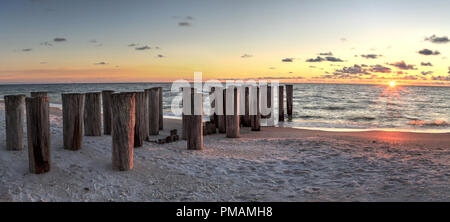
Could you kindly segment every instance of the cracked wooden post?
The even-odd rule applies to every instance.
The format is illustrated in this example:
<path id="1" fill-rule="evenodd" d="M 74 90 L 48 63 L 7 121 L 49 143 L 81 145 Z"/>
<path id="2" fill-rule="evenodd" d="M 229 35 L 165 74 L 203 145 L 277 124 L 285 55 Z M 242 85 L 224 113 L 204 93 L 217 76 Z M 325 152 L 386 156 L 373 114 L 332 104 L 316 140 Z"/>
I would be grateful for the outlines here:
<path id="1" fill-rule="evenodd" d="M 134 138 L 135 120 L 135 93 L 127 92 L 129 93 L 116 93 L 112 94 L 112 166 L 113 170 L 118 170 L 122 171 L 131 170 L 133 166 Z"/>
<path id="2" fill-rule="evenodd" d="M 50 132 L 49 109 L 49 97 L 33 97 L 25 99 L 26 103 L 27 131 L 28 146 L 29 162 L 29 172 L 37 174 L 44 173 L 50 171 L 51 166 L 50 155 Z"/>
<path id="3" fill-rule="evenodd" d="M 260 102 L 260 88 L 257 86 L 252 86 L 250 92 L 250 113 L 251 113 L 250 117 L 251 121 L 251 130 L 254 131 L 260 131 L 261 127 L 261 121 Z"/>
<path id="4" fill-rule="evenodd" d="M 102 97 L 103 117 L 103 124 L 104 134 L 107 135 L 111 135 L 111 115 L 112 117 L 111 110 L 111 97 L 114 92 L 113 90 L 103 90 L 102 93 Z"/>
<path id="5" fill-rule="evenodd" d="M 82 148 L 83 128 L 84 115 L 85 95 L 81 93 L 68 93 L 66 94 L 62 94 L 62 103 L 63 125 L 63 133 L 64 149 L 71 150 L 78 150 Z"/>
<path id="6" fill-rule="evenodd" d="M 32 92 L 30 93 L 31 97 L 48 97 L 48 93 L 46 92 Z"/>
<path id="7" fill-rule="evenodd" d="M 149 135 L 148 128 L 149 127 L 148 120 L 149 115 L 148 112 L 148 93 L 144 92 L 136 92 L 135 99 L 135 128 L 134 147 L 141 147 L 145 139 L 146 141 Z"/>
<path id="8" fill-rule="evenodd" d="M 144 90 L 148 93 L 148 110 L 149 116 L 148 120 L 149 128 L 149 135 L 159 135 L 159 89 L 158 87 L 154 87 L 152 88 Z"/>
<path id="9" fill-rule="evenodd" d="M 287 111 L 288 119 L 291 120 L 292 118 L 292 114 L 293 114 L 292 110 L 293 106 L 293 85 L 286 85 L 286 95 Z"/>
<path id="10" fill-rule="evenodd" d="M 203 148 L 203 103 L 203 97 L 202 93 L 197 93 L 194 88 L 192 88 L 195 93 L 183 92 L 183 101 L 187 101 L 183 105 L 183 111 L 185 119 L 186 128 L 187 148 L 189 150 L 202 150 Z M 190 102 L 190 106 L 187 104 L 188 100 Z M 186 98 L 190 96 L 190 101 Z"/>
<path id="11" fill-rule="evenodd" d="M 159 130 L 163 130 L 163 87 L 158 87 L 159 89 L 159 118 Z"/>
<path id="12" fill-rule="evenodd" d="M 279 95 L 278 101 L 279 107 L 279 121 L 284 121 L 284 86 L 280 85 L 279 87 L 279 91 L 278 95 Z"/>
<path id="13" fill-rule="evenodd" d="M 25 103 L 25 95 L 4 95 L 5 109 L 6 135 L 6 150 L 22 150 L 23 148 L 24 127 Z"/>
<path id="14" fill-rule="evenodd" d="M 84 122 L 84 132 L 85 136 L 101 136 L 102 133 L 101 130 L 102 125 L 101 120 L 101 93 L 99 92 L 93 92 L 89 93 L 85 93 L 85 99 Z"/>
<path id="15" fill-rule="evenodd" d="M 239 122 L 240 118 L 239 113 L 239 103 L 240 91 L 238 87 L 230 87 L 227 89 L 226 102 L 227 100 L 226 115 L 226 137 L 231 138 L 236 138 L 240 137 L 240 129 Z"/>
<path id="16" fill-rule="evenodd" d="M 219 133 L 226 133 L 226 89 L 224 88 L 216 88 L 217 92 L 217 99 L 216 97 L 217 104 L 216 102 L 218 112 L 217 116 L 218 120 L 218 125 Z"/>

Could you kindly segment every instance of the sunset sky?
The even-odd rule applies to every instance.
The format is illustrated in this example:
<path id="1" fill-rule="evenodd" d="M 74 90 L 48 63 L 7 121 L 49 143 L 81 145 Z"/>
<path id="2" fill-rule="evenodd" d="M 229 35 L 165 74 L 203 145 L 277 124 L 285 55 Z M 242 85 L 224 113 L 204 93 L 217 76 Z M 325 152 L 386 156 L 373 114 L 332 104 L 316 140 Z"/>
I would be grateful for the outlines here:
<path id="1" fill-rule="evenodd" d="M 168 81 L 184 78 L 191 79 L 195 71 L 203 72 L 204 79 L 263 78 L 278 78 L 284 81 L 300 82 L 384 83 L 393 80 L 406 84 L 429 84 L 450 85 L 450 41 L 447 37 L 450 33 L 450 2 L 446 1 L 371 1 L 367 0 L 349 1 L 333 1 L 323 0 L 305 1 L 223 0 L 181 1 L 95 0 L 0 0 L 0 83 L 107 82 Z"/>

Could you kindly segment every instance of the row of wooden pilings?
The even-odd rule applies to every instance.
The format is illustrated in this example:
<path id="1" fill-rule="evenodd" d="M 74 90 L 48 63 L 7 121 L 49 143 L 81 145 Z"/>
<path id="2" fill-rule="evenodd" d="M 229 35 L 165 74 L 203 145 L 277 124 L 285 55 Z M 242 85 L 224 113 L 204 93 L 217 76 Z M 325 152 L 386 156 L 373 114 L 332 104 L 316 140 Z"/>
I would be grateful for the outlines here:
<path id="1" fill-rule="evenodd" d="M 62 93 L 63 135 L 64 150 L 78 150 L 82 148 L 83 130 L 85 136 L 101 136 L 102 120 L 101 109 L 103 104 L 103 134 L 112 136 L 112 167 L 116 170 L 129 170 L 133 168 L 133 157 L 134 147 L 142 146 L 144 140 L 148 140 L 150 135 L 158 135 L 163 126 L 162 87 L 154 87 L 141 92 L 126 92 L 116 93 L 111 90 L 105 90 L 101 92 L 83 93 Z M 31 173 L 44 173 L 50 171 L 50 133 L 49 98 L 46 92 L 32 92 L 30 98 L 23 95 L 8 95 L 4 97 L 5 105 L 6 131 L 6 146 L 8 150 L 23 150 L 23 142 L 24 112 L 26 108 L 28 151 L 29 155 L 29 169 Z M 202 111 L 198 116 L 194 110 L 203 108 L 193 104 L 196 96 L 202 101 L 201 93 L 191 93 L 191 114 L 182 116 L 182 138 L 187 140 L 187 148 L 195 150 L 203 149 L 203 136 L 212 133 L 226 133 L 227 137 L 234 138 L 239 137 L 241 124 L 245 127 L 250 127 L 254 131 L 259 131 L 261 127 L 261 115 L 259 109 L 256 115 L 248 115 L 248 109 L 251 105 L 249 101 L 256 101 L 259 108 L 259 87 L 256 100 L 249 99 L 249 90 L 245 87 L 246 115 L 238 115 L 239 92 L 238 88 L 233 88 L 233 94 L 229 93 L 231 89 L 223 89 L 223 99 L 213 102 L 213 106 L 224 110 L 223 115 L 212 115 L 209 122 L 203 123 Z M 292 118 L 292 98 L 293 92 L 292 85 L 286 85 L 287 117 Z M 284 121 L 284 86 L 279 86 L 279 99 L 280 121 Z M 234 110 L 233 115 L 227 115 L 226 95 L 234 99 Z M 267 90 L 268 96 L 268 103 L 272 90 Z"/>
<path id="2" fill-rule="evenodd" d="M 272 108 L 272 90 L 271 86 L 265 86 L 267 94 L 267 101 L 260 101 L 260 86 L 252 87 L 257 92 L 250 94 L 250 86 L 245 87 L 237 87 L 221 88 L 211 87 L 210 94 L 215 93 L 216 97 L 210 107 L 215 110 L 214 114 L 210 116 L 210 120 L 203 124 L 203 116 L 202 112 L 195 114 L 194 109 L 197 108 L 201 110 L 203 99 L 201 93 L 195 92 L 196 88 L 187 87 L 183 88 L 183 102 L 187 99 L 191 102 L 190 111 L 191 115 L 184 114 L 187 110 L 183 110 L 182 123 L 182 138 L 187 140 L 187 149 L 199 150 L 203 149 L 203 136 L 205 135 L 218 133 L 225 133 L 227 138 L 236 138 L 240 137 L 240 127 L 251 127 L 251 131 L 261 131 L 261 118 L 270 118 L 270 115 L 261 115 L 261 102 L 265 102 L 268 108 Z M 286 105 L 288 118 L 292 120 L 293 94 L 293 85 L 280 85 L 278 88 L 278 120 L 283 122 L 285 117 L 284 108 L 284 89 L 286 86 Z M 239 114 L 240 97 L 244 99 L 244 113 Z M 193 104 L 196 100 L 199 104 Z M 234 102 L 232 105 L 226 103 Z M 255 112 L 248 112 L 253 109 Z M 241 97 L 240 93 L 245 95 Z"/>

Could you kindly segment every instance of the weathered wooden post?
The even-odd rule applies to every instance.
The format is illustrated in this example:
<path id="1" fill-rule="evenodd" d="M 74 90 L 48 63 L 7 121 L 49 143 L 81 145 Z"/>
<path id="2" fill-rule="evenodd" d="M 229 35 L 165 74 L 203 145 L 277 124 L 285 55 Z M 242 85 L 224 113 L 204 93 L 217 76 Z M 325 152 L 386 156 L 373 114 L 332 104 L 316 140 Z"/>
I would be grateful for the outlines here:
<path id="1" fill-rule="evenodd" d="M 62 94 L 62 103 L 63 125 L 63 133 L 64 149 L 71 150 L 77 150 L 81 149 L 82 145 L 83 131 L 84 111 L 85 99 L 85 95 L 81 93 L 68 93 L 66 94 Z"/>
<path id="2" fill-rule="evenodd" d="M 159 130 L 163 130 L 163 87 L 158 87 L 159 89 L 159 118 Z"/>
<path id="3" fill-rule="evenodd" d="M 279 95 L 278 101 L 279 107 L 279 121 L 284 121 L 284 86 L 280 85 L 279 87 L 279 91 L 278 95 Z"/>
<path id="4" fill-rule="evenodd" d="M 187 98 L 187 96 L 190 96 L 190 107 L 187 103 L 183 103 L 183 109 L 185 120 L 186 125 L 185 130 L 186 128 L 187 148 L 189 150 L 202 150 L 203 148 L 203 110 L 202 112 L 203 106 L 203 97 L 201 93 L 193 92 L 195 93 L 183 92 L 183 98 Z M 187 99 L 183 101 L 188 101 Z"/>
<path id="5" fill-rule="evenodd" d="M 249 87 L 245 87 L 244 90 L 245 91 L 240 93 L 244 93 L 245 105 L 245 112 L 242 119 L 243 119 L 243 121 L 242 125 L 245 127 L 250 127 L 251 125 L 250 117 L 249 112 L 249 89 L 250 91 Z"/>
<path id="6" fill-rule="evenodd" d="M 134 137 L 135 121 L 135 93 L 130 92 L 126 93 L 116 93 L 112 94 L 112 168 L 115 170 L 125 171 L 133 168 Z"/>
<path id="7" fill-rule="evenodd" d="M 51 166 L 50 155 L 50 132 L 49 109 L 49 97 L 35 97 L 31 98 L 25 98 L 26 104 L 27 128 L 28 149 L 29 159 L 29 169 L 31 173 L 39 174 L 44 173 L 50 171 Z"/>
<path id="8" fill-rule="evenodd" d="M 6 150 L 22 150 L 23 148 L 24 123 L 25 107 L 25 95 L 4 95 L 5 109 L 6 133 Z"/>
<path id="9" fill-rule="evenodd" d="M 149 116 L 148 120 L 149 126 L 149 135 L 159 135 L 159 89 L 158 87 L 154 87 L 152 88 L 144 90 L 148 93 L 148 110 Z"/>
<path id="10" fill-rule="evenodd" d="M 111 109 L 111 97 L 114 92 L 113 90 L 103 90 L 102 92 L 102 96 L 103 116 L 103 122 L 104 134 L 107 135 L 111 135 L 111 120 L 112 116 Z"/>
<path id="11" fill-rule="evenodd" d="M 231 138 L 236 138 L 240 137 L 239 114 L 239 103 L 240 91 L 238 87 L 231 87 L 227 89 L 226 102 L 227 100 L 226 115 L 226 137 Z"/>
<path id="12" fill-rule="evenodd" d="M 217 115 L 215 111 L 216 105 L 216 101 L 212 101 L 214 102 L 210 102 L 211 104 L 211 108 L 210 106 L 211 110 L 210 121 L 214 123 L 216 126 L 218 121 L 217 119 Z M 215 94 L 215 87 L 211 87 L 210 92 L 209 91 L 210 99 L 212 94 Z"/>
<path id="13" fill-rule="evenodd" d="M 186 119 L 183 111 L 182 116 L 182 139 L 184 140 L 188 139 L 186 137 L 187 134 L 185 133 L 187 132 L 186 125 L 187 127 L 186 123 Z M 183 98 L 183 108 L 184 106 L 184 102 L 187 101 L 185 97 L 185 95 L 188 95 L 184 93 L 189 90 L 190 90 L 193 95 L 195 89 L 191 87 L 184 87 L 182 88 Z"/>
<path id="14" fill-rule="evenodd" d="M 30 93 L 31 97 L 48 97 L 48 93 L 46 92 L 32 92 Z"/>
<path id="15" fill-rule="evenodd" d="M 286 85 L 286 97 L 287 109 L 288 119 L 290 120 L 292 119 L 293 97 L 293 85 Z"/>
<path id="16" fill-rule="evenodd" d="M 217 94 L 216 103 L 218 115 L 217 113 L 218 122 L 218 125 L 219 133 L 226 133 L 226 89 L 224 88 L 216 88 L 217 92 Z"/>
<path id="17" fill-rule="evenodd" d="M 134 143 L 134 147 L 139 147 L 143 145 L 143 141 L 147 139 L 149 134 L 148 129 L 149 126 L 148 121 L 149 114 L 148 111 L 148 93 L 144 92 L 136 92 L 135 99 L 135 131 L 134 136 L 135 134 Z"/>
<path id="18" fill-rule="evenodd" d="M 251 116 L 250 114 L 251 124 L 251 130 L 254 131 L 260 131 L 261 125 L 261 121 L 260 102 L 260 88 L 257 86 L 253 86 L 251 87 L 250 96 L 250 110 Z"/>
<path id="19" fill-rule="evenodd" d="M 102 124 L 101 123 L 101 102 L 100 104 L 101 97 L 101 93 L 99 92 L 93 92 L 89 93 L 85 93 L 85 100 L 84 121 L 84 131 L 85 136 L 101 136 L 101 128 Z"/>

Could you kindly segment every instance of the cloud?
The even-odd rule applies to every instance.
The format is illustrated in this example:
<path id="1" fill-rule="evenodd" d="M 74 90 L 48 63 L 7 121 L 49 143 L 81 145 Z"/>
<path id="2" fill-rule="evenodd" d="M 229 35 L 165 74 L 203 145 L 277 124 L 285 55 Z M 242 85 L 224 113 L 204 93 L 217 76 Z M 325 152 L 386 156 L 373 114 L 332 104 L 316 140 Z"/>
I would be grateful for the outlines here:
<path id="1" fill-rule="evenodd" d="M 99 63 L 94 63 L 94 65 L 106 65 L 109 63 L 103 62 L 97 62 Z"/>
<path id="2" fill-rule="evenodd" d="M 269 67 L 269 69 L 276 69 L 276 67 Z"/>
<path id="3" fill-rule="evenodd" d="M 434 76 L 433 75 L 432 80 L 443 81 L 450 81 L 450 75 L 446 76 L 447 77 L 443 76 Z"/>
<path id="4" fill-rule="evenodd" d="M 164 55 L 160 54 L 157 55 L 158 58 L 161 58 L 166 57 Z"/>
<path id="5" fill-rule="evenodd" d="M 129 47 L 134 47 L 138 45 L 139 44 L 133 43 L 132 43 L 127 46 Z"/>
<path id="6" fill-rule="evenodd" d="M 359 65 L 355 64 L 355 65 L 348 67 L 344 67 L 335 71 L 334 75 L 351 74 L 371 74 L 369 73 Z"/>
<path id="7" fill-rule="evenodd" d="M 428 63 L 422 62 L 421 61 L 421 66 L 434 66 L 430 63 L 432 62 L 426 62 Z"/>
<path id="8" fill-rule="evenodd" d="M 421 74 L 424 75 L 429 75 L 433 74 L 433 71 L 422 71 Z"/>
<path id="9" fill-rule="evenodd" d="M 390 65 L 398 68 L 404 70 L 416 70 L 418 69 L 414 67 L 416 66 L 411 64 L 407 64 L 403 61 L 399 61 L 401 62 L 397 62 L 389 64 Z"/>
<path id="10" fill-rule="evenodd" d="M 185 27 L 191 26 L 191 23 L 189 22 L 180 22 L 179 21 L 178 26 Z"/>
<path id="11" fill-rule="evenodd" d="M 64 42 L 68 40 L 66 38 L 62 38 L 56 37 L 58 38 L 54 38 L 53 41 L 56 42 Z"/>
<path id="12" fill-rule="evenodd" d="M 52 44 L 46 41 L 45 42 L 41 42 L 40 45 L 45 46 L 54 46 Z"/>
<path id="13" fill-rule="evenodd" d="M 306 62 L 321 62 L 325 60 L 325 59 L 319 56 L 316 57 L 318 58 L 315 58 L 307 59 Z"/>
<path id="14" fill-rule="evenodd" d="M 30 48 L 26 48 L 21 50 L 23 52 L 29 52 L 33 50 Z"/>
<path id="15" fill-rule="evenodd" d="M 280 61 L 284 62 L 293 62 L 294 59 L 292 58 L 285 58 Z"/>
<path id="16" fill-rule="evenodd" d="M 447 36 L 439 37 L 435 36 L 437 35 L 433 35 L 429 37 L 427 37 L 426 36 L 425 41 L 430 41 L 430 42 L 439 44 L 442 43 L 446 43 L 450 42 L 449 38 Z"/>
<path id="17" fill-rule="evenodd" d="M 437 51 L 433 51 L 429 49 L 423 49 L 417 52 L 420 54 L 425 55 L 439 55 L 440 53 L 440 52 L 436 50 Z"/>
<path id="18" fill-rule="evenodd" d="M 152 48 L 146 45 L 141 47 L 136 47 L 135 50 L 140 50 L 140 51 L 144 50 L 148 50 Z"/>
<path id="19" fill-rule="evenodd" d="M 345 38 L 341 38 L 339 39 L 343 42 L 346 42 L 348 40 Z"/>
<path id="20" fill-rule="evenodd" d="M 250 54 L 249 54 L 245 54 L 240 57 L 242 58 L 250 58 L 254 56 Z"/>
<path id="21" fill-rule="evenodd" d="M 332 56 L 333 55 L 332 52 L 327 52 L 325 53 L 319 53 L 319 55 L 326 56 Z"/>
<path id="22" fill-rule="evenodd" d="M 369 71 L 379 73 L 391 73 L 391 68 L 387 67 L 377 64 L 378 65 L 374 65 L 370 66 L 370 67 Z"/>
<path id="23" fill-rule="evenodd" d="M 361 55 L 361 57 L 368 59 L 376 59 L 380 56 L 382 55 L 372 54 L 367 54 L 363 55 L 365 54 Z"/>
<path id="24" fill-rule="evenodd" d="M 326 61 L 335 62 L 342 62 L 344 61 L 340 59 L 335 57 L 325 57 Z"/>
<path id="25" fill-rule="evenodd" d="M 189 20 L 193 20 L 194 18 L 191 16 L 186 16 L 185 19 Z"/>

